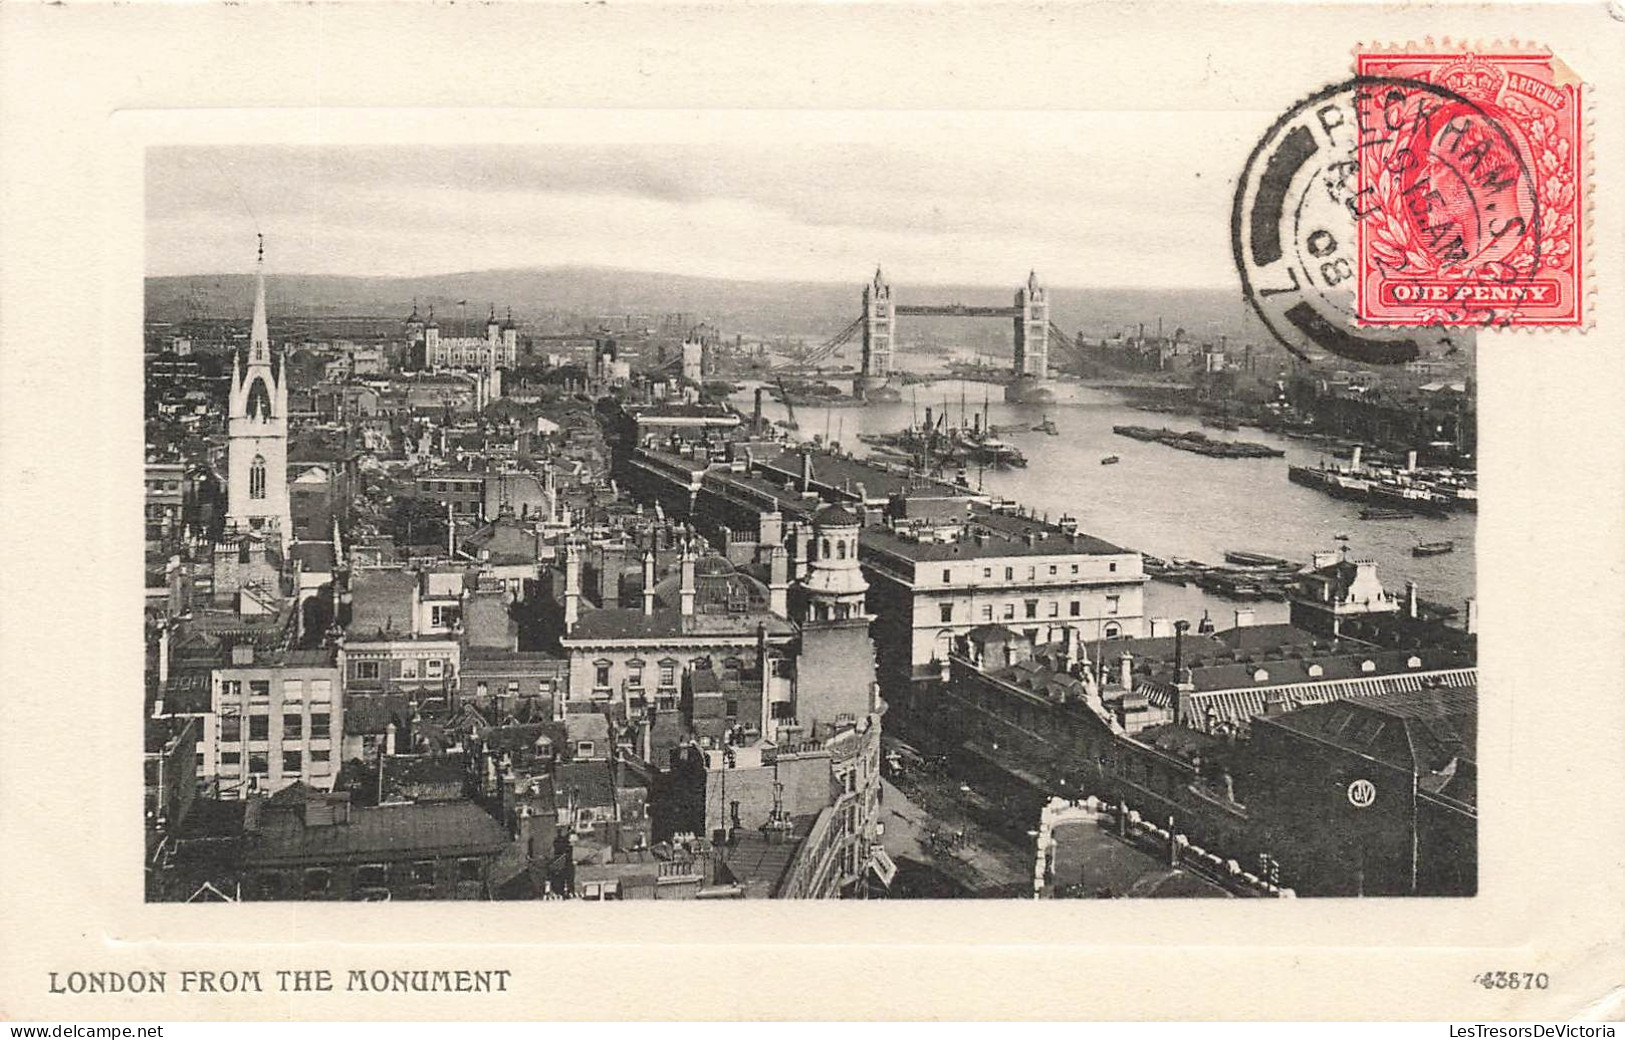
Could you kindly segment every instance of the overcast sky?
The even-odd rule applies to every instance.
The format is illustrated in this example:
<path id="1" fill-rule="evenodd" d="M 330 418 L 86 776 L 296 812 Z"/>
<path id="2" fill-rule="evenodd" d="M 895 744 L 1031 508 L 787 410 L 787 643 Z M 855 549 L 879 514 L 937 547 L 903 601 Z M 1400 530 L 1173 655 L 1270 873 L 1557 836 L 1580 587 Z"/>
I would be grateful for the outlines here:
<path id="1" fill-rule="evenodd" d="M 268 271 L 409 277 L 495 268 L 582 265 L 719 277 L 852 282 L 881 263 L 898 282 L 1007 285 L 1035 267 L 1049 285 L 1179 287 L 1233 285 L 1227 224 L 1233 180 L 1266 122 L 1242 113 L 1086 114 L 1069 134 L 1012 133 L 1004 138 L 931 131 L 898 143 L 433 147 L 164 147 L 149 152 L 146 188 L 149 275 L 216 273 L 251 269 L 255 228 L 267 234 Z"/>

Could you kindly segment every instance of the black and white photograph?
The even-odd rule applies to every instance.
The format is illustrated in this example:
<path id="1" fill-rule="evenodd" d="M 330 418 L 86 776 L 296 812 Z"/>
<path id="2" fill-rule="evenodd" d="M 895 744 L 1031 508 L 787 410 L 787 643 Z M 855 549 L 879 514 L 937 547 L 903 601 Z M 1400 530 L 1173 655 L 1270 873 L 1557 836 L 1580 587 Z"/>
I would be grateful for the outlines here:
<path id="1" fill-rule="evenodd" d="M 586 1021 L 693 1031 L 953 1029 L 974 1022 L 1096 1023 L 1157 1040 L 1202 1024 L 1288 1034 L 1386 1021 L 1439 1040 L 1607 1040 L 1625 1009 L 1625 707 L 1618 667 L 1625 654 L 1625 323 L 1625 11 L 1618 2 L 1341 4 L 1320 0 L 885 0 L 299 3 L 0 4 L 0 538 L 0 658 L 10 665 L 0 743 L 0 1018 L 41 1040 L 201 1040 L 203 1028 L 355 1039 Z"/>
<path id="2" fill-rule="evenodd" d="M 146 163 L 147 892 L 151 900 L 1247 898 L 1474 895 L 1477 879 L 1476 405 L 1473 334 L 1444 329 L 1408 360 L 1374 365 L 1280 341 L 1238 295 L 1222 222 L 1195 237 L 1133 190 L 1116 150 L 1178 168 L 1149 144 L 1170 137 L 1107 118 L 997 155 L 878 142 L 831 146 L 153 148 Z M 1110 213 L 1067 211 L 1080 180 L 1123 185 Z M 1221 150 L 1246 132 L 1239 118 L 1197 130 Z M 1217 178 L 1199 191 L 1222 214 L 1232 187 Z M 1128 240 L 1158 263 L 1116 262 Z"/>

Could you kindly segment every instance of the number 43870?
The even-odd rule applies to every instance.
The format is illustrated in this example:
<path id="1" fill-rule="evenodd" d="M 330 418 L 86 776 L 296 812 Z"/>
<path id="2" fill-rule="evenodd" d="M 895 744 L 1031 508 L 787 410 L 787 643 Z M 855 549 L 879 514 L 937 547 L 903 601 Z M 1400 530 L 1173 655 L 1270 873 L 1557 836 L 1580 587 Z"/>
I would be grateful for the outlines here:
<path id="1" fill-rule="evenodd" d="M 1549 977 L 1547 973 L 1495 971 L 1479 973 L 1471 980 L 1487 989 L 1533 989 L 1544 990 L 1549 987 Z"/>

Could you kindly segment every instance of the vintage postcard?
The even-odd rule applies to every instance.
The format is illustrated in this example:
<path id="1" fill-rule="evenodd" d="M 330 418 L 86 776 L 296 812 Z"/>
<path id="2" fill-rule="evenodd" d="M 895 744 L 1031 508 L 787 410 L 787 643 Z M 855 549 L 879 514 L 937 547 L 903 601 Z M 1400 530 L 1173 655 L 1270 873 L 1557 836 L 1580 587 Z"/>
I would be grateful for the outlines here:
<path id="1" fill-rule="evenodd" d="M 485 6 L 5 8 L 4 455 L 15 547 L 3 648 L 26 669 L 0 757 L 0 823 L 8 837 L 0 1011 L 8 1020 L 717 1018 L 1610 1018 L 1620 1013 L 1622 798 L 1621 268 L 1625 25 L 1617 6 L 1347 8 L 1316 4 Z"/>

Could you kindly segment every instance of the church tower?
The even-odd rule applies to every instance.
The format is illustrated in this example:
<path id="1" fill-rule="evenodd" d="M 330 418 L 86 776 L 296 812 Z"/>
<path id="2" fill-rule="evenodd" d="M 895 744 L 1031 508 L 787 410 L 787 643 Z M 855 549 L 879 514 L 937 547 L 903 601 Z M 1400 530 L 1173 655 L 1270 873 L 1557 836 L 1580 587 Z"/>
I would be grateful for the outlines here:
<path id="1" fill-rule="evenodd" d="M 246 363 L 234 352 L 228 412 L 228 529 L 266 531 L 272 544 L 285 551 L 293 534 L 287 480 L 288 391 L 284 359 L 273 354 L 269 341 L 263 270 L 263 240 L 261 236 L 256 272 L 256 291 L 251 335 Z"/>
<path id="2" fill-rule="evenodd" d="M 856 620 L 867 624 L 869 618 L 865 605 L 868 586 L 860 567 L 858 551 L 861 520 L 854 513 L 839 505 L 830 504 L 822 507 L 813 515 L 812 561 L 810 571 L 802 583 L 803 623 Z"/>

